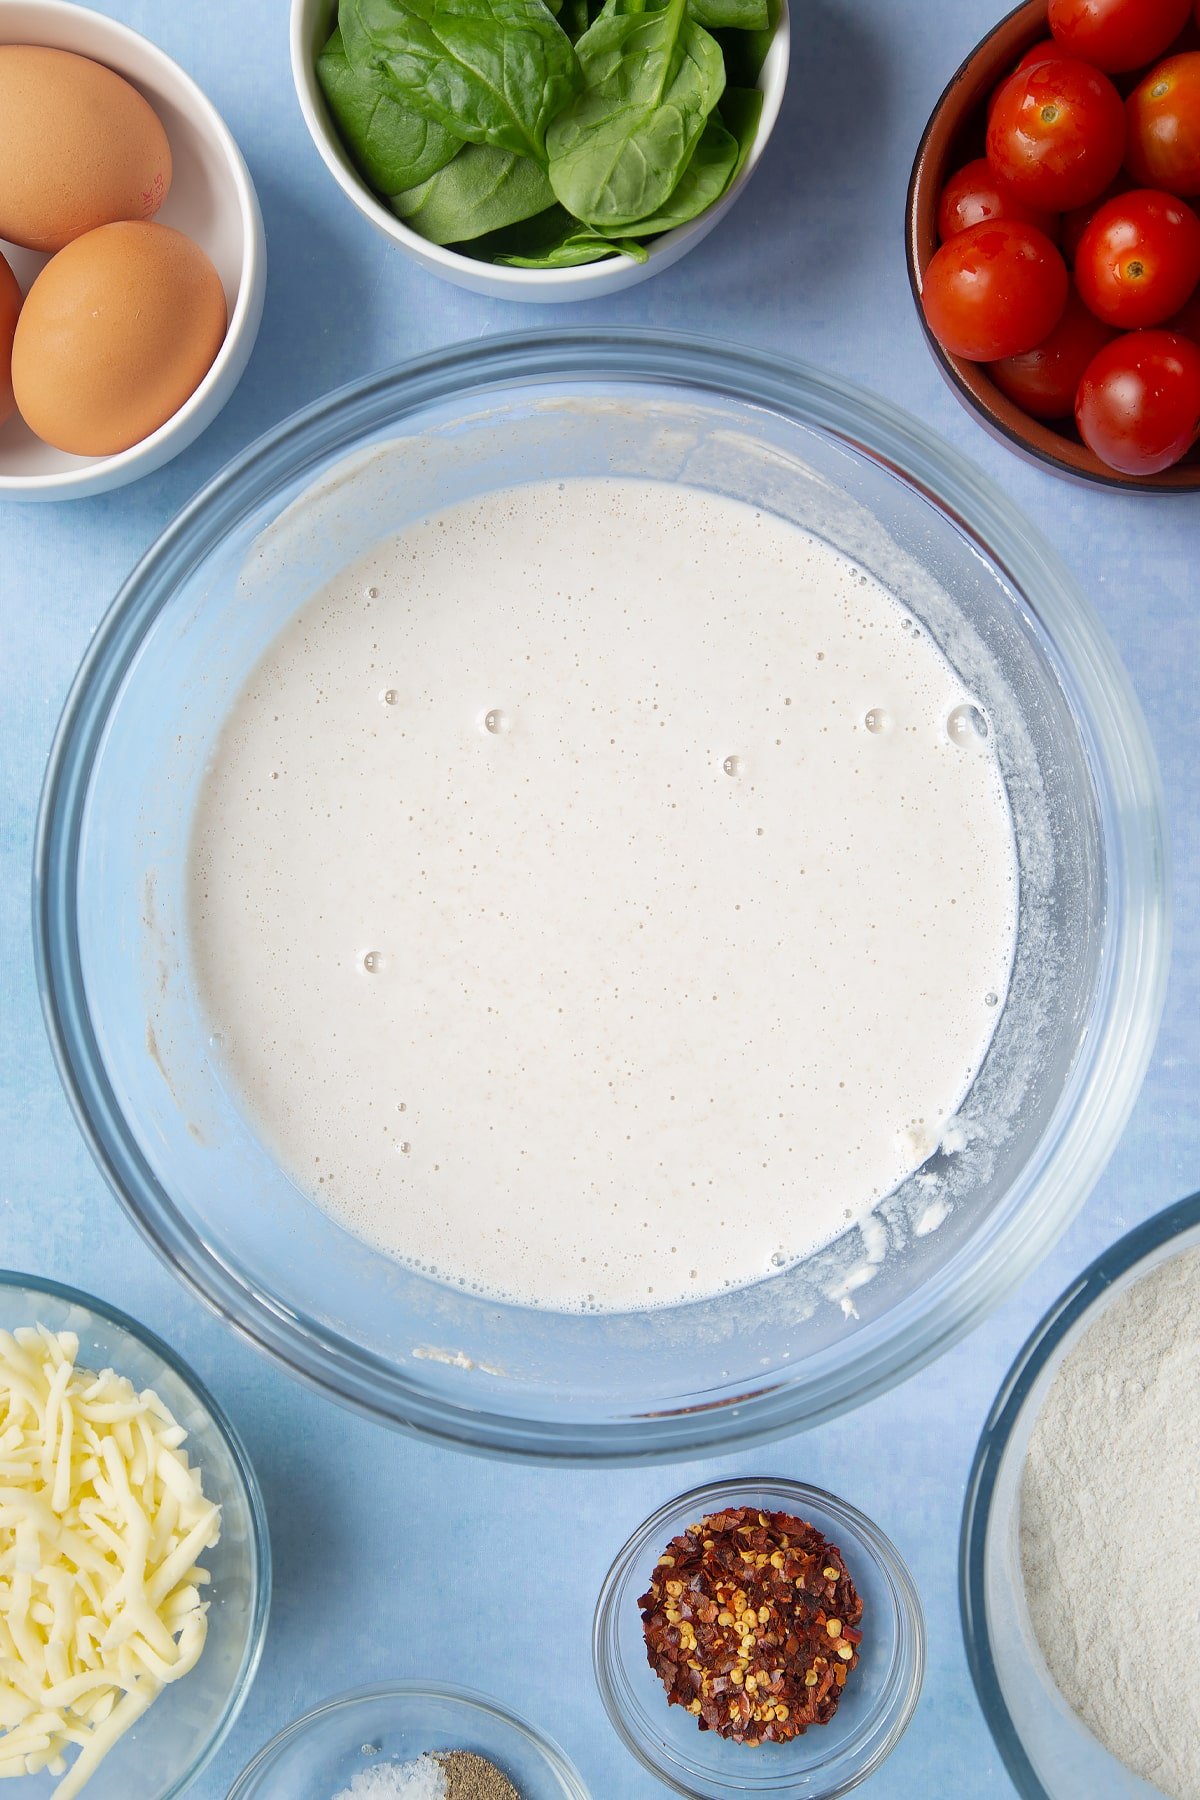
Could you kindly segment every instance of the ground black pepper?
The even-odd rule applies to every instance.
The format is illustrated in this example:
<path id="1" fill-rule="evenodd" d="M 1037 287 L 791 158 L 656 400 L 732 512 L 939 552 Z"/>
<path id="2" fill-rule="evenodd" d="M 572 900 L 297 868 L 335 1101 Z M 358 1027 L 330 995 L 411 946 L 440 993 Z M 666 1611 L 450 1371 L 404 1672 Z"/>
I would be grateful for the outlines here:
<path id="1" fill-rule="evenodd" d="M 447 1800 L 521 1800 L 520 1796 L 506 1776 L 493 1764 L 485 1758 L 473 1752 L 455 1751 L 437 1757 L 447 1777 Z"/>

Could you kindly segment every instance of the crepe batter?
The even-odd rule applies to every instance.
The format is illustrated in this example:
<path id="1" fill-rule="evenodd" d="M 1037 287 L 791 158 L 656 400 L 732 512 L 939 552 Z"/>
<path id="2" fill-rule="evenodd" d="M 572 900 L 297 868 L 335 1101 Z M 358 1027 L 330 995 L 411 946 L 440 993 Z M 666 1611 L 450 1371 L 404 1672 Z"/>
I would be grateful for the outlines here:
<path id="1" fill-rule="evenodd" d="M 933 1152 L 982 1061 L 1008 986 L 1018 896 L 1011 820 L 988 724 L 938 649 L 876 581 L 797 526 L 747 505 L 682 486 L 619 479 L 542 482 L 464 503 L 402 531 L 309 600 L 266 653 L 233 705 L 199 800 L 193 835 L 190 908 L 193 963 L 226 1080 L 248 1119 L 299 1186 L 345 1226 L 407 1263 L 472 1289 L 543 1307 L 618 1309 L 670 1304 L 755 1280 L 831 1241 Z"/>

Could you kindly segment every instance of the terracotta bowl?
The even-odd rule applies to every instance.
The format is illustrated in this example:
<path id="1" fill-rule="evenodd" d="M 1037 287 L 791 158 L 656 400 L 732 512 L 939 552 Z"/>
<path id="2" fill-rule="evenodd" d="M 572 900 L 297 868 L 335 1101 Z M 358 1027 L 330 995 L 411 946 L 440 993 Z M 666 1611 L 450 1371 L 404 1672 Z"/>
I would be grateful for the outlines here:
<path id="1" fill-rule="evenodd" d="M 948 176 L 970 159 L 983 154 L 987 100 L 995 87 L 1029 48 L 1049 34 L 1047 0 L 1026 0 L 985 37 L 957 71 L 939 100 L 928 123 L 916 157 L 907 201 L 907 251 L 913 295 L 930 350 L 952 389 L 997 438 L 1035 462 L 1074 479 L 1121 490 L 1161 492 L 1200 492 L 1200 445 L 1180 463 L 1158 475 L 1134 478 L 1110 469 L 1081 442 L 1072 428 L 1059 429 L 1030 417 L 1005 396 L 989 378 L 985 367 L 949 355 L 926 329 L 920 303 L 923 275 L 938 246 L 936 218 L 939 196 Z"/>

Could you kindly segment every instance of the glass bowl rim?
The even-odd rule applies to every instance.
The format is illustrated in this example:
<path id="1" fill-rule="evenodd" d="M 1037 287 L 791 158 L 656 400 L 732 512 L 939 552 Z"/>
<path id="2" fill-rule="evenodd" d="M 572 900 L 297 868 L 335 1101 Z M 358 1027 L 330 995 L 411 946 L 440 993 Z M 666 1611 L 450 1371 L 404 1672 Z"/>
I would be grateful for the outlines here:
<path id="1" fill-rule="evenodd" d="M 1026 1752 L 1019 1727 L 1004 1698 L 993 1655 L 985 1583 L 986 1544 L 997 1480 L 1014 1430 L 1028 1398 L 1047 1363 L 1067 1335 L 1105 1297 L 1115 1283 L 1159 1249 L 1200 1225 L 1200 1192 L 1171 1204 L 1123 1235 L 1099 1254 L 1056 1298 L 1026 1340 L 1003 1379 L 980 1436 L 966 1487 L 959 1546 L 959 1599 L 964 1646 L 978 1702 L 1013 1785 L 1024 1800 L 1055 1800 L 1040 1780 Z"/>
<path id="2" fill-rule="evenodd" d="M 36 974 L 52 1053 L 84 1139 L 121 1204 L 161 1258 L 225 1323 L 317 1390 L 362 1413 L 448 1445 L 503 1457 L 594 1463 L 675 1460 L 787 1434 L 871 1398 L 948 1348 L 1014 1287 L 1081 1206 L 1128 1116 L 1152 1048 L 1165 991 L 1169 929 L 1164 805 L 1153 750 L 1133 689 L 1095 614 L 1059 557 L 988 477 L 895 405 L 792 359 L 694 336 L 629 328 L 565 328 L 509 334 L 441 350 L 334 390 L 267 432 L 200 489 L 138 563 L 92 637 L 71 687 L 49 758 L 37 821 L 32 900 Z M 415 1376 L 292 1313 L 286 1304 L 235 1274 L 176 1209 L 132 1141 L 91 1030 L 75 929 L 78 842 L 93 760 L 110 708 L 143 635 L 182 579 L 280 485 L 300 482 L 388 427 L 398 431 L 434 404 L 555 380 L 628 382 L 683 390 L 781 414 L 885 469 L 973 541 L 1036 614 L 1072 703 L 1098 788 L 1110 876 L 1110 928 L 1093 1024 L 1071 1081 L 1003 1219 L 860 1336 L 853 1350 L 812 1373 L 771 1371 L 754 1392 L 645 1417 L 633 1411 L 583 1423 L 479 1409 L 421 1388 Z M 1041 1205 L 1028 1204 L 1035 1176 Z"/>
<path id="3" fill-rule="evenodd" d="M 0 1293 L 6 1290 L 43 1294 L 82 1310 L 125 1333 L 163 1362 L 206 1410 L 229 1451 L 249 1507 L 255 1559 L 254 1594 L 246 1652 L 216 1726 L 187 1769 L 157 1796 L 157 1800 L 178 1800 L 214 1759 L 244 1708 L 261 1664 L 270 1612 L 273 1578 L 270 1539 L 265 1502 L 256 1473 L 239 1432 L 205 1385 L 186 1362 L 152 1330 L 131 1317 L 120 1308 L 85 1291 L 49 1278 L 6 1268 L 0 1270 Z"/>
<path id="4" fill-rule="evenodd" d="M 713 1511 L 767 1491 L 796 1507 L 799 1517 L 810 1504 L 839 1517 L 869 1545 L 892 1588 L 898 1617 L 911 1636 L 911 1667 L 900 1678 L 903 1690 L 893 1724 L 859 1769 L 827 1791 L 826 1800 L 835 1800 L 878 1771 L 906 1732 L 920 1699 L 926 1666 L 927 1630 L 919 1591 L 903 1556 L 874 1520 L 850 1502 L 818 1486 L 783 1476 L 733 1476 L 700 1485 L 662 1504 L 629 1535 L 611 1563 L 600 1589 L 593 1619 L 592 1650 L 594 1675 L 609 1722 L 628 1750 L 665 1785 L 689 1800 L 697 1791 L 676 1779 L 650 1752 L 630 1726 L 616 1701 L 611 1670 L 613 1658 L 609 1641 L 620 1590 L 638 1557 L 653 1540 L 671 1535 L 681 1519 Z"/>
<path id="5" fill-rule="evenodd" d="M 572 1800 L 590 1800 L 589 1792 L 577 1770 L 557 1742 L 515 1711 L 477 1690 L 448 1683 L 409 1679 L 360 1687 L 322 1701 L 282 1728 L 252 1757 L 231 1788 L 226 1800 L 251 1800 L 258 1778 L 267 1773 L 285 1747 L 307 1735 L 320 1721 L 365 1701 L 436 1699 L 481 1712 L 519 1733 L 541 1754 L 550 1769 L 561 1779 Z"/>

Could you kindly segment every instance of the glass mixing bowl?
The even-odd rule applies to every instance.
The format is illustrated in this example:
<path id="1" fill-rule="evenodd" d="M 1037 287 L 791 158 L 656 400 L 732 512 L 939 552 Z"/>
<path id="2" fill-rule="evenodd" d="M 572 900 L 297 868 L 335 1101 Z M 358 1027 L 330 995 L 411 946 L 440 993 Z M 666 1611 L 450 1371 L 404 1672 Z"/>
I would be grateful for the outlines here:
<path id="1" fill-rule="evenodd" d="M 662 1507 L 639 1527 L 622 1549 L 604 1581 L 593 1629 L 593 1659 L 600 1692 L 611 1723 L 633 1754 L 662 1782 L 689 1800 L 722 1800 L 734 1796 L 759 1796 L 763 1800 L 836 1800 L 875 1773 L 900 1741 L 918 1702 L 924 1670 L 925 1640 L 923 1613 L 911 1575 L 893 1544 L 866 1515 L 832 1494 L 793 1481 L 737 1479 L 696 1489 Z M 699 1729 L 685 1709 L 667 1705 L 660 1679 L 648 1662 L 638 1602 L 668 1541 L 708 1515 L 743 1506 L 789 1513 L 815 1526 L 841 1553 L 864 1604 L 860 1656 L 833 1719 L 784 1744 L 738 1745 Z"/>
<path id="2" fill-rule="evenodd" d="M 232 1788 L 227 1800 L 330 1800 L 350 1785 L 356 1774 L 381 1762 L 406 1763 L 428 1752 L 470 1750 L 495 1763 L 519 1790 L 521 1800 L 590 1800 L 581 1778 L 556 1744 L 528 1723 L 484 1696 L 443 1685 L 411 1681 L 357 1691 L 322 1704 L 285 1729 L 255 1757 Z"/>
<path id="3" fill-rule="evenodd" d="M 1036 1420 L 1062 1363 L 1109 1302 L 1163 1262 L 1200 1246 L 1200 1193 L 1170 1206 L 1121 1238 L 1090 1265 L 1058 1298 L 1025 1344 L 1002 1385 L 981 1436 L 967 1489 L 960 1548 L 960 1597 L 967 1656 L 981 1707 L 1015 1788 L 1025 1800 L 1162 1800 L 1160 1790 L 1132 1773 L 1106 1750 L 1068 1706 L 1053 1680 L 1037 1640 L 1025 1595 L 1020 1552 L 1020 1506 L 1024 1464 Z"/>
<path id="4" fill-rule="evenodd" d="M 836 380 L 774 357 L 708 342 L 616 331 L 525 334 L 443 352 L 337 392 L 269 434 L 200 493 L 139 565 L 96 634 L 69 698 L 47 775 L 35 852 L 35 940 L 48 1032 L 77 1117 L 116 1194 L 165 1260 L 234 1327 L 325 1392 L 388 1422 L 492 1454 L 584 1460 L 683 1457 L 806 1426 L 879 1392 L 952 1343 L 1019 1281 L 1080 1206 L 1115 1144 L 1144 1072 L 1161 1008 L 1168 940 L 1161 795 L 1143 720 L 1110 645 L 1059 561 L 990 483 L 902 413 Z M 313 589 L 406 521 L 470 495 L 532 479 L 618 474 L 679 481 L 762 505 L 808 526 L 882 579 L 956 666 L 991 720 L 1014 814 L 1022 891 L 1012 983 L 989 1052 L 962 1110 L 963 1131 L 838 1243 L 756 1286 L 657 1312 L 576 1315 L 498 1304 L 414 1273 L 350 1235 L 298 1191 L 257 1140 L 222 1085 L 188 967 L 185 907 L 188 836 L 199 784 L 230 703 L 262 651 Z"/>
<path id="5" fill-rule="evenodd" d="M 242 1710 L 260 1663 L 270 1607 L 271 1559 L 264 1503 L 254 1471 L 236 1431 L 196 1378 L 164 1343 L 116 1309 L 90 1296 L 39 1277 L 0 1271 L 0 1331 L 39 1324 L 79 1337 L 79 1367 L 101 1371 L 109 1367 L 129 1378 L 137 1389 L 154 1388 L 187 1432 L 187 1453 L 203 1476 L 205 1494 L 222 1505 L 222 1540 L 202 1558 L 210 1573 L 208 1635 L 202 1657 L 189 1675 L 165 1689 L 143 1718 L 121 1738 L 86 1785 L 87 1800 L 176 1800 L 209 1764 Z M 59 1779 L 45 1773 L 11 1786 L 12 1800 L 49 1800 Z"/>

